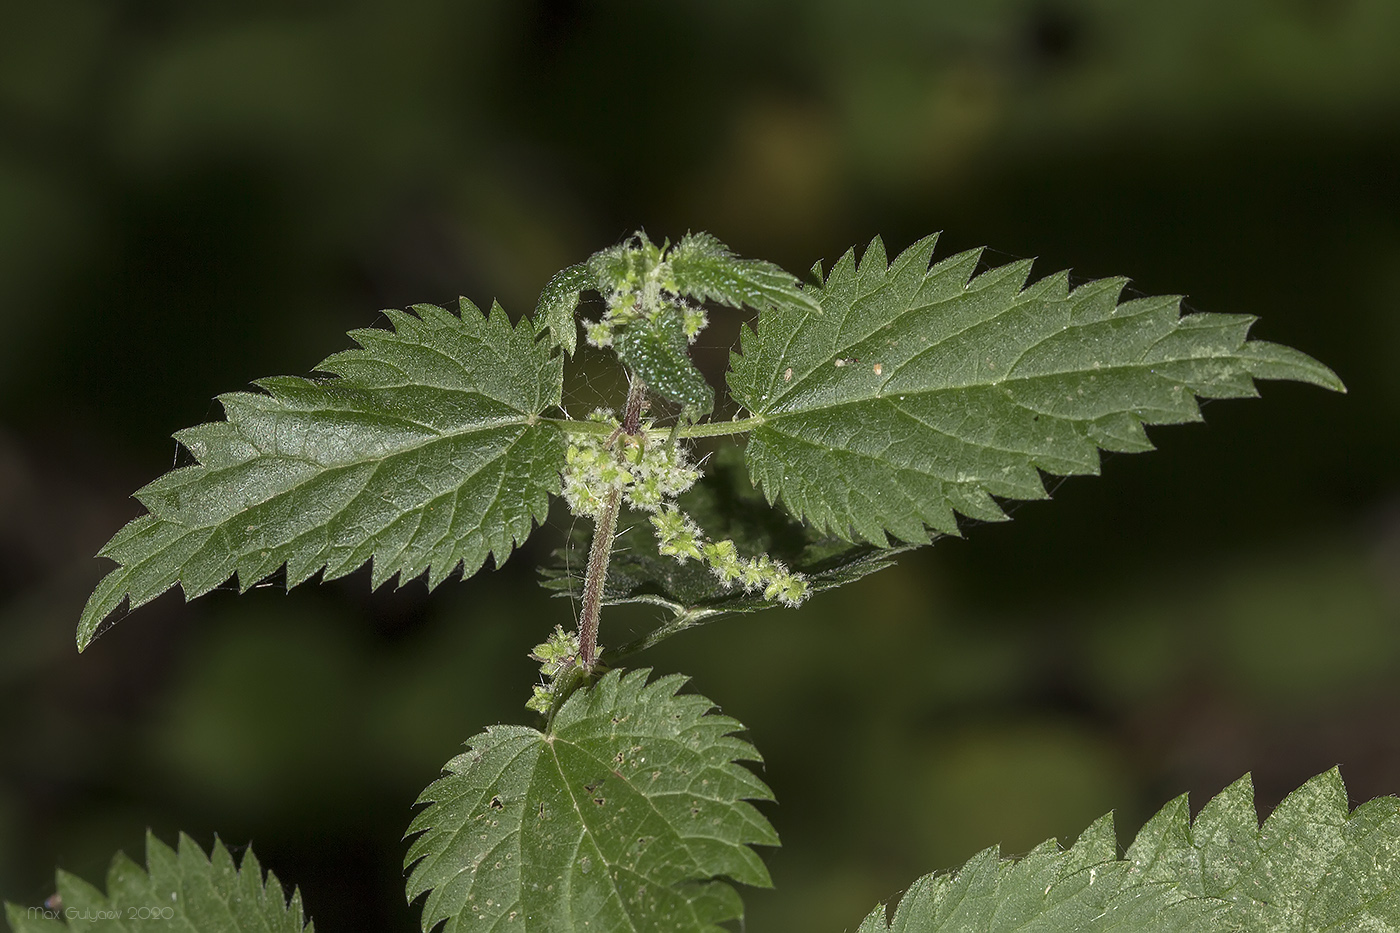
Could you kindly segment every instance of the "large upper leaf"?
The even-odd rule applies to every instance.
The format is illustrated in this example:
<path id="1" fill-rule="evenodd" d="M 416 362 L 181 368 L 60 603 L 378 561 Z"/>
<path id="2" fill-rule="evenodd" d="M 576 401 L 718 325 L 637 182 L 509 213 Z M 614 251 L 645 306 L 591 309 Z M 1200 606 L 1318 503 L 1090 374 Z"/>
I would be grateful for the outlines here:
<path id="1" fill-rule="evenodd" d="M 7 921 L 13 933 L 41 933 L 73 929 L 101 931 L 167 931 L 177 933 L 310 933 L 315 926 L 304 921 L 300 892 L 294 891 L 288 903 L 278 878 L 269 872 L 264 886 L 263 871 L 251 850 L 245 851 L 238 867 L 223 843 L 216 839 L 209 858 L 193 840 L 181 833 L 177 852 L 148 833 L 146 870 L 120 852 L 112 861 L 107 877 L 107 894 L 64 870 L 57 873 L 57 899 L 51 907 L 24 908 L 13 904 L 6 904 Z"/>
<path id="2" fill-rule="evenodd" d="M 747 447 L 751 473 L 770 498 L 781 497 L 791 511 L 837 534 L 884 544 L 890 534 L 912 543 L 927 540 L 927 529 L 957 534 L 956 513 L 985 521 L 1005 518 L 992 496 L 1027 500 L 1046 496 L 1040 470 L 1062 475 L 1097 473 L 1100 449 L 1131 452 L 1152 449 L 1142 425 L 1200 420 L 1196 396 L 1215 398 L 1254 396 L 1254 378 L 1297 380 L 1342 390 L 1338 377 L 1315 360 L 1281 345 L 1246 339 L 1250 316 L 1180 313 L 1178 297 L 1144 298 L 1118 303 L 1125 279 L 1099 280 L 1070 289 L 1066 272 L 1026 285 L 1030 262 L 1017 262 L 973 276 L 980 252 L 962 253 L 928 267 L 936 237 L 928 237 L 888 264 L 881 240 L 873 241 L 858 266 L 851 251 L 836 264 L 819 293 L 820 315 L 782 305 L 760 315 L 757 333 L 746 331 L 729 380 L 735 398 L 761 419 Z"/>
<path id="3" fill-rule="evenodd" d="M 411 845 L 404 864 L 412 869 L 407 888 L 410 900 L 427 892 L 421 924 L 425 932 L 445 920 L 445 930 L 510 928 L 510 921 L 522 921 L 520 929 L 551 931 L 721 931 L 717 924 L 743 915 L 739 896 L 722 878 L 767 887 L 770 877 L 751 844 L 777 845 L 770 823 L 746 800 L 771 800 L 767 786 L 735 761 L 760 759 L 751 745 L 732 735 L 743 727 L 736 720 L 710 712 L 712 704 L 701 696 L 675 694 L 685 679 L 672 675 L 648 684 L 646 669 L 624 674 L 615 671 L 569 697 L 545 733 L 518 726 L 496 726 L 468 741 L 468 751 L 447 763 L 444 776 L 426 790 L 418 802 L 430 804 L 413 822 L 408 833 L 422 833 Z"/>
<path id="4" fill-rule="evenodd" d="M 433 587 L 459 567 L 469 576 L 491 555 L 502 561 L 546 513 L 550 494 L 558 493 L 565 446 L 559 430 L 539 420 L 539 413 L 561 401 L 562 361 L 527 321 L 514 328 L 497 306 L 488 317 L 463 298 L 460 316 L 431 305 L 415 305 L 415 314 L 388 311 L 394 330 L 364 329 L 350 333 L 361 347 L 331 356 L 317 368 L 330 378 L 277 377 L 257 382 L 263 393 L 232 393 L 219 397 L 228 418 L 176 434 L 198 463 L 164 475 L 135 494 L 149 512 L 120 530 L 100 553 L 121 564 L 104 579 L 88 601 L 79 626 L 78 644 L 84 648 L 105 618 L 128 598 L 134 609 L 178 583 L 192 599 L 236 576 L 244 591 L 284 566 L 289 587 L 323 570 L 326 579 L 342 576 L 372 560 L 375 587 L 397 574 L 403 582 L 425 573 Z"/>
<path id="5" fill-rule="evenodd" d="M 1192 823 L 1185 795 L 1166 805 L 1142 830 L 1124 858 L 1118 860 L 1111 816 L 1099 820 L 1066 852 L 1048 841 L 1020 860 L 999 860 L 996 848 L 983 851 L 955 874 L 924 877 L 905 894 L 891 918 L 882 904 L 866 918 L 858 933 L 947 933 L 970 930 L 989 933 L 1003 931 L 1213 933 L 1313 933 L 1353 931 L 1400 932 L 1400 799 L 1377 798 L 1349 813 L 1346 791 L 1335 769 L 1308 781 L 1279 805 L 1260 828 L 1254 808 L 1252 785 L 1247 775 L 1212 800 Z"/>

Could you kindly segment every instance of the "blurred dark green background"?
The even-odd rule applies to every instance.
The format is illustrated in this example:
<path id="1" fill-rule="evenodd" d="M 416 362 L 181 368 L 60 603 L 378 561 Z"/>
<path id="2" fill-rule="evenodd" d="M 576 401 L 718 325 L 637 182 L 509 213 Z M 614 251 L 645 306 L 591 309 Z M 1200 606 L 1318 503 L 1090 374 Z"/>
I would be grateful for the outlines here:
<path id="1" fill-rule="evenodd" d="M 159 599 L 76 657 L 72 634 L 83 601 L 106 567 L 90 555 L 139 508 L 128 494 L 173 463 L 172 430 L 220 415 L 213 396 L 270 373 L 304 373 L 383 307 L 466 296 L 525 312 L 550 273 L 643 225 L 658 238 L 697 229 L 799 271 L 879 232 L 892 249 L 944 228 L 943 252 L 983 244 L 1087 277 L 1127 273 L 1144 292 L 1186 292 L 1193 308 L 1261 315 L 1255 335 L 1304 348 L 1338 370 L 1350 395 L 1268 383 L 1262 401 L 1210 404 L 1205 425 L 1155 429 L 1158 453 L 1107 458 L 1103 478 L 1065 481 L 1053 496 L 796 611 L 727 620 L 670 642 L 646 663 L 680 672 L 749 726 L 781 804 L 767 809 L 786 843 L 770 857 L 776 891 L 749 893 L 749 930 L 843 930 L 920 874 L 999 841 L 1013 854 L 1116 808 L 1123 838 L 1168 798 L 1189 789 L 1196 805 L 1250 769 L 1266 808 L 1307 777 L 1339 763 L 1355 800 L 1400 791 L 1400 380 L 1400 5 L 1391 0 L 1111 0 L 573 2 L 44 0 L 0 3 L 0 899 L 37 903 L 50 892 L 54 864 L 98 880 L 115 848 L 139 855 L 145 829 L 246 844 L 303 892 L 321 930 L 415 930 L 417 912 L 403 903 L 399 843 L 414 797 L 467 737 L 492 720 L 525 721 L 532 645 L 571 610 L 534 589 L 532 569 L 568 524 L 563 515 L 500 572 L 427 594 L 422 582 L 371 595 L 364 574 L 321 588 Z M 652 617 L 620 611 L 604 621 L 604 641 L 620 642 Z M 733 320 L 706 334 L 717 347 L 733 335 Z"/>

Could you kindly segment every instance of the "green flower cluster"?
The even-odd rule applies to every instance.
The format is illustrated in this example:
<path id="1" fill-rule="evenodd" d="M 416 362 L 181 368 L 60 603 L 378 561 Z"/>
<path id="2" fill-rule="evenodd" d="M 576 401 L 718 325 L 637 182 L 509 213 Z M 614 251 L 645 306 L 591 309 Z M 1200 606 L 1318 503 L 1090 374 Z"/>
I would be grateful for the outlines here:
<path id="1" fill-rule="evenodd" d="M 659 542 L 659 552 L 683 562 L 692 559 L 703 561 L 722 582 L 728 585 L 739 585 L 747 592 L 763 591 L 764 598 L 791 607 L 801 604 L 810 594 L 809 582 L 803 574 L 789 571 L 786 566 L 766 555 L 751 559 L 740 556 L 733 540 L 707 541 L 697 524 L 681 510 L 673 506 L 665 506 L 650 517 Z"/>
<path id="2" fill-rule="evenodd" d="M 563 496 L 574 514 L 594 518 L 599 515 L 612 491 L 619 491 L 628 506 L 645 511 L 654 511 L 692 486 L 701 474 L 689 464 L 683 449 L 675 443 L 668 443 L 663 432 L 654 432 L 650 423 L 644 423 L 636 435 L 625 435 L 610 412 L 595 411 L 589 419 L 615 426 L 611 436 L 587 435 L 574 438 L 566 452 L 566 466 L 563 472 Z"/>
<path id="3" fill-rule="evenodd" d="M 667 257 L 668 243 L 657 245 L 642 236 L 633 245 L 609 254 L 614 287 L 604 295 L 608 307 L 600 321 L 583 321 L 586 339 L 593 347 L 612 347 L 619 330 L 639 321 L 654 322 L 664 314 L 679 314 L 684 335 L 692 342 L 708 323 L 707 315 L 700 306 L 683 298 Z"/>
<path id="4" fill-rule="evenodd" d="M 638 304 L 624 304 L 608 310 L 599 321 L 584 321 L 585 340 L 591 345 L 598 348 L 613 347 L 617 329 L 637 320 L 646 314 Z M 687 339 L 692 342 L 708 324 L 707 314 L 703 308 L 676 297 L 671 297 L 646 317 L 652 321 L 669 308 L 674 308 L 681 314 L 681 327 Z"/>
<path id="5" fill-rule="evenodd" d="M 525 704 L 527 708 L 547 715 L 552 706 L 555 689 L 559 676 L 574 667 L 579 651 L 579 642 L 577 632 L 566 632 L 561 626 L 557 626 L 545 642 L 536 646 L 529 657 L 540 663 L 541 675 L 548 682 L 534 686 L 532 698 Z"/>

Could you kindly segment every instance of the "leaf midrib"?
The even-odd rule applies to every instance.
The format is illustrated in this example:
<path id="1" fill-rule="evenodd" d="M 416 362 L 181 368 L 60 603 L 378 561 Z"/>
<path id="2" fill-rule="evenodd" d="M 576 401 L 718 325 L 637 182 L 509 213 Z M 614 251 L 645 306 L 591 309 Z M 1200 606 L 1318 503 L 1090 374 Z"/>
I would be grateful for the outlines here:
<path id="1" fill-rule="evenodd" d="M 474 424 L 464 429 L 449 431 L 433 430 L 435 435 L 420 442 L 405 445 L 380 456 L 368 455 L 333 465 L 328 465 L 312 459 L 293 455 L 261 453 L 257 456 L 226 467 L 211 468 L 198 465 L 206 472 L 196 481 L 217 477 L 245 466 L 253 461 L 281 461 L 307 464 L 316 468 L 317 472 L 300 480 L 270 496 L 249 505 L 244 511 L 263 506 L 280 498 L 298 491 L 309 482 L 369 464 L 376 468 L 371 477 L 389 460 L 447 440 L 453 440 L 489 429 L 514 425 L 534 426 L 541 420 L 533 416 L 507 417 Z M 159 514 L 159 520 L 195 529 L 218 527 L 223 521 L 205 525 L 191 525 Z M 522 434 L 506 450 L 513 448 L 526 435 Z M 498 457 L 486 462 L 494 462 Z"/>
<path id="2" fill-rule="evenodd" d="M 996 380 L 943 385 L 916 389 L 892 390 L 889 395 L 884 394 L 884 387 L 890 380 L 885 380 L 874 394 L 866 394 L 829 403 L 814 404 L 777 410 L 770 409 L 760 412 L 767 424 L 777 422 L 784 417 L 814 413 L 824 413 L 848 406 L 912 395 L 934 395 L 945 392 L 963 392 L 970 389 L 1003 387 L 1012 384 L 1022 385 L 1039 380 L 1088 373 L 1114 373 L 1120 371 L 1140 372 L 1145 368 L 1159 364 L 1139 361 L 1135 362 L 1084 368 L 1057 369 L 1029 376 L 1005 377 Z M 1204 360 L 1233 358 L 1229 350 L 1182 357 L 1160 361 L 1160 365 L 1171 365 Z M 1063 418 L 1050 412 L 1040 411 L 1015 400 L 1015 405 L 1044 416 Z"/>
<path id="3" fill-rule="evenodd" d="M 589 826 L 578 803 L 578 798 L 568 779 L 555 751 L 555 742 L 565 743 L 592 762 L 619 779 L 638 797 L 643 800 L 660 823 L 670 829 L 686 852 L 692 865 L 700 865 L 689 843 L 689 837 L 680 834 L 654 803 L 651 795 L 643 791 L 609 762 L 599 758 L 576 743 L 561 737 L 556 733 L 544 738 L 563 784 L 568 791 L 582 829 L 578 844 L 575 848 L 575 857 L 584 836 L 592 839 L 601 856 L 603 850 Z M 615 881 L 610 878 L 609 884 L 633 932 L 638 929 Z M 652 733 L 634 733 L 630 738 L 643 738 L 653 741 L 668 741 L 667 737 L 656 735 Z M 713 883 L 713 878 L 695 879 Z M 718 798 L 706 797 L 713 802 L 721 802 Z M 649 884 L 656 884 L 647 874 Z"/>
<path id="4" fill-rule="evenodd" d="M 327 469 L 249 507 L 249 509 L 263 506 L 290 495 L 300 490 L 305 483 L 339 472 L 362 466 L 366 463 L 374 463 L 374 468 L 366 478 L 365 482 L 346 504 L 332 513 L 327 521 L 288 541 L 275 546 L 279 548 L 295 548 L 296 543 L 317 528 L 325 528 L 336 518 L 342 515 L 363 492 L 368 483 L 384 465 L 383 461 L 389 459 L 388 455 L 382 458 L 367 458 L 366 460 Z M 178 535 L 148 556 L 134 563 L 122 565 L 121 569 L 126 570 L 128 579 L 142 568 L 159 559 L 168 551 L 190 535 L 208 531 L 215 532 L 233 518 L 229 518 L 207 525 L 190 525 L 180 521 L 160 516 L 154 516 L 158 522 L 183 529 Z M 509 444 L 498 456 L 481 464 L 482 469 L 508 456 L 526 435 L 522 434 Z M 444 492 L 425 503 L 412 509 L 408 509 L 401 513 L 400 517 L 411 512 L 423 513 L 430 504 L 460 488 L 459 485 Z M 467 431 L 449 435 L 444 435 L 428 443 L 435 443 L 445 439 L 458 437 L 472 432 Z M 498 481 L 496 492 L 492 499 L 492 505 L 497 504 L 500 500 L 501 483 Z M 171 585 L 182 580 L 182 575 L 177 572 Z M 408 545 L 406 545 L 395 556 L 396 562 Z M 402 453 L 424 445 L 416 445 L 412 448 L 406 448 Z M 471 476 L 480 475 L 479 470 Z"/>
<path id="5" fill-rule="evenodd" d="M 1043 300 L 1034 291 L 1039 282 L 1020 290 L 1012 301 L 989 316 L 969 323 L 965 326 L 944 335 L 935 343 L 924 348 L 897 366 L 880 385 L 886 385 L 904 368 L 927 353 L 937 350 L 947 342 L 977 328 L 994 322 L 1004 315 L 1023 306 L 1032 300 Z M 881 329 L 889 326 L 909 315 L 925 313 L 942 305 L 965 298 L 979 290 L 965 285 L 962 291 L 923 304 L 913 305 L 896 313 L 879 325 L 850 339 L 843 340 L 838 328 L 829 356 L 834 357 L 867 340 Z M 1071 329 L 1078 329 L 1099 325 L 1103 320 L 1068 324 L 1054 335 L 1048 335 L 1027 346 L 1006 369 L 1008 375 L 1026 354 L 1052 337 Z M 793 381 L 785 385 L 775 401 L 789 397 L 826 363 L 824 358 L 803 373 L 794 373 Z M 857 302 L 866 300 L 893 285 L 888 279 L 881 287 L 853 298 L 840 320 L 844 323 Z M 808 317 L 794 327 L 776 359 L 786 360 L 792 343 L 803 325 L 812 318 Z M 1116 315 L 1126 304 L 1116 304 L 1113 314 L 1117 320 L 1128 320 L 1138 314 Z M 1008 380 L 1003 379 L 995 383 L 973 383 L 961 386 L 945 386 L 951 389 L 1000 384 Z M 774 372 L 770 377 L 768 389 L 772 395 L 777 388 L 778 373 Z M 1152 347 L 1178 330 L 1180 318 L 1168 332 L 1153 342 Z M 1084 372 L 1081 368 L 1041 374 L 1047 376 Z M 1070 302 L 1075 297 L 1072 291 L 1056 300 Z M 971 286 L 984 276 L 999 270 L 990 270 L 967 283 Z M 1148 313 L 1157 309 L 1148 304 L 1139 313 Z M 764 414 L 785 410 L 776 408 L 763 409 Z M 926 275 L 919 288 L 931 281 Z M 989 281 L 987 287 L 997 284 Z"/>

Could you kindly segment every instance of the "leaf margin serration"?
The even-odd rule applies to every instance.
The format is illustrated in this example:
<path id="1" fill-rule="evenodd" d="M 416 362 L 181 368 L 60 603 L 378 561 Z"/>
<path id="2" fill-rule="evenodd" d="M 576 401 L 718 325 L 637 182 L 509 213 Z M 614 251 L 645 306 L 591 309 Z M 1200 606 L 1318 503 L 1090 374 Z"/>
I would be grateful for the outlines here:
<path id="1" fill-rule="evenodd" d="M 1070 288 L 1067 271 L 1027 284 L 1032 262 L 1026 259 L 976 273 L 983 250 L 970 250 L 933 262 L 937 233 L 914 243 L 889 263 L 881 238 L 875 237 L 858 261 L 850 249 L 823 279 L 819 264 L 813 268 L 821 315 L 781 307 L 760 314 L 756 327 L 745 326 L 727 378 L 732 395 L 756 420 L 746 451 L 751 475 L 770 502 L 779 501 L 794 515 L 845 539 L 887 546 L 891 539 L 926 544 L 930 533 L 959 534 L 957 515 L 993 522 L 1006 518 L 996 499 L 1033 499 L 1047 496 L 1040 472 L 1077 476 L 1099 472 L 1099 450 L 1138 452 L 1152 449 L 1143 425 L 1201 420 L 1196 399 L 1255 396 L 1254 379 L 1291 379 L 1345 392 L 1335 373 L 1312 358 L 1283 345 L 1245 339 L 1254 318 L 1244 315 L 1180 314 L 1180 296 L 1142 297 L 1118 303 L 1126 278 L 1099 279 Z M 1139 316 L 1165 332 L 1127 370 L 1148 371 L 1152 389 L 1125 403 L 1108 370 L 1085 355 L 1080 369 L 1026 375 L 1027 363 L 1048 363 L 1057 349 L 1072 352 L 1084 328 L 1107 324 L 1108 333 Z M 1089 403 L 1111 406 L 1093 419 L 1056 414 L 1047 388 L 1033 409 L 1022 400 L 1003 402 L 992 392 L 1012 396 L 1007 383 L 1077 377 L 1067 409 L 1090 388 Z M 939 420 L 990 438 L 1010 424 L 1030 448 L 992 456 L 997 444 L 961 438 Z M 883 452 L 889 458 L 899 425 L 909 439 L 907 421 L 925 435 L 899 448 L 900 464 L 843 445 L 865 433 L 864 445 L 889 441 Z M 1202 348 L 1233 342 L 1226 352 L 1185 359 L 1151 354 L 1154 347 L 1195 337 Z M 1053 308 L 1064 320 L 1025 320 L 1015 333 L 1003 316 L 1034 302 Z M 965 385 L 921 385 L 903 369 L 922 358 L 921 368 L 964 379 Z M 942 335 L 955 316 L 990 298 L 1001 309 Z M 988 357 L 966 352 L 942 362 L 936 354 L 953 350 L 959 338 Z M 1005 362 L 994 357 L 1012 352 L 1036 327 L 1047 331 Z M 981 348 L 962 334 L 995 323 Z M 951 400 L 941 408 L 919 397 L 938 393 Z M 992 380 L 978 374 L 984 360 L 993 366 Z M 1057 443 L 1052 430 L 1063 425 L 1069 437 Z M 931 310 L 941 305 L 949 320 L 935 318 Z M 1076 330 L 1059 348 L 1054 337 Z M 888 345 L 872 352 L 878 337 Z M 862 482 L 844 476 L 868 473 Z"/>
<path id="2" fill-rule="evenodd" d="M 314 933 L 314 924 L 305 918 L 301 892 L 295 887 L 289 898 L 274 872 L 264 870 L 251 848 L 246 849 L 238 865 L 217 835 L 209 854 L 183 831 L 179 835 L 176 849 L 170 847 L 148 830 L 146 837 L 147 863 L 145 869 L 119 851 L 111 861 L 106 878 L 107 892 L 60 868 L 56 873 L 56 886 L 61 904 L 48 911 L 79 922 L 62 923 L 11 903 L 5 904 L 7 924 L 14 933 L 34 933 L 95 927 L 94 915 L 116 913 L 120 920 L 129 909 L 151 908 L 162 909 L 176 905 L 176 917 L 185 919 L 195 933 Z M 162 917 L 143 922 L 138 915 L 135 925 L 143 927 L 166 921 Z M 194 898 L 189 897 L 192 886 L 200 889 Z M 201 916 L 191 920 L 188 914 L 191 909 Z M 214 921 L 209 914 L 222 914 L 222 920 Z"/>
<path id="3" fill-rule="evenodd" d="M 1020 893 L 1048 900 L 1066 885 L 1079 885 L 1068 894 L 1079 897 L 1097 880 L 1110 882 L 1098 890 L 1090 923 L 1052 926 L 1059 933 L 1232 933 L 1309 933 L 1361 929 L 1382 933 L 1400 932 L 1400 799 L 1383 796 L 1351 809 L 1339 771 L 1335 767 L 1312 778 L 1288 795 L 1260 825 L 1256 811 L 1251 776 L 1247 774 L 1210 799 L 1193 821 L 1186 794 L 1167 802 L 1142 828 L 1122 858 L 1118 858 L 1111 813 L 1093 823 L 1070 849 L 1060 850 L 1051 839 L 1020 859 L 1001 859 L 996 846 L 983 851 L 954 872 L 922 876 L 899 900 L 893 911 L 879 903 L 861 923 L 857 933 L 941 933 L 958 927 L 942 909 L 980 910 L 989 917 L 1006 909 L 998 890 L 1029 866 L 1051 880 L 1043 889 L 1038 881 Z M 1339 891 L 1341 901 L 1365 902 L 1348 914 L 1312 915 L 1314 905 L 1336 906 L 1321 896 Z M 1338 868 L 1346 860 L 1374 871 L 1365 899 L 1354 895 L 1359 873 Z M 1372 848 L 1345 845 L 1359 837 L 1372 840 Z M 992 932 L 1012 928 L 983 923 L 973 927 Z M 1359 917 L 1361 909 L 1378 904 L 1382 912 Z"/>
<path id="4" fill-rule="evenodd" d="M 148 511 L 125 525 L 98 553 L 119 563 L 96 587 L 81 615 L 76 638 L 80 652 L 90 643 L 105 620 L 125 602 L 132 610 L 179 584 L 189 601 L 236 576 L 242 592 L 286 566 L 288 588 L 318 573 L 331 580 L 371 562 L 374 588 L 398 575 L 400 585 L 425 574 L 432 589 L 460 566 L 468 576 L 490 557 L 501 563 L 547 514 L 549 498 L 558 493 L 565 448 L 563 433 L 538 417 L 562 398 L 563 359 L 527 318 L 512 326 L 498 303 L 485 313 L 463 297 L 456 313 L 428 303 L 382 312 L 394 328 L 361 328 L 348 333 L 360 346 L 330 356 L 315 368 L 320 377 L 270 377 L 253 383 L 261 392 L 234 392 L 218 396 L 227 417 L 176 432 L 175 438 L 196 461 L 161 476 L 135 494 Z M 217 478 L 216 473 L 299 458 L 270 455 L 239 430 L 240 424 L 259 433 L 264 444 L 281 445 L 279 415 L 301 414 L 322 436 L 316 438 L 328 451 L 335 447 L 334 417 L 344 418 L 351 445 L 361 443 L 360 456 L 317 472 L 311 460 L 310 478 L 232 515 L 248 514 L 281 496 L 372 464 L 365 486 L 389 459 L 420 452 L 428 458 L 433 443 L 488 438 L 505 447 L 454 488 L 459 492 L 497 461 L 508 461 L 514 448 L 520 463 L 502 462 L 496 493 L 485 508 L 501 507 L 503 491 L 518 492 L 518 513 L 496 522 L 481 521 L 458 532 L 446 559 L 440 559 L 442 536 L 429 558 L 408 565 L 402 562 L 422 522 L 393 556 L 368 540 L 328 542 L 319 550 L 295 549 L 295 541 L 240 550 L 228 537 L 227 520 L 192 529 L 184 522 L 163 520 L 160 512 L 190 507 L 181 500 L 188 488 Z M 374 457 L 365 448 L 374 441 L 364 428 L 373 417 L 383 417 L 405 433 L 417 432 L 430 440 Z M 391 516 L 373 535 L 403 534 L 397 523 L 424 510 L 410 506 L 394 513 L 394 504 L 382 496 L 364 504 Z M 413 394 L 457 395 L 460 412 L 419 399 L 423 410 L 413 411 Z M 417 380 L 389 356 L 394 353 L 421 354 Z M 450 430 L 436 432 L 424 413 L 462 421 Z M 157 557 L 177 550 L 172 563 L 156 563 L 153 581 L 138 577 Z M 468 371 L 473 354 L 488 357 L 498 368 Z M 147 552 L 134 567 L 122 554 Z M 472 406 L 493 416 L 472 422 Z M 169 537 L 165 544 L 147 542 L 163 533 Z M 369 397 L 377 407 L 354 407 Z M 206 499 L 208 509 L 219 508 L 218 499 Z M 520 484 L 520 490 L 504 490 L 508 481 Z M 393 395 L 401 389 L 410 405 Z"/>
<path id="5" fill-rule="evenodd" d="M 651 669 L 614 670 L 569 697 L 544 732 L 522 726 L 497 724 L 467 741 L 465 751 L 445 764 L 443 774 L 423 791 L 415 805 L 424 805 L 404 835 L 413 839 L 404 860 L 409 902 L 426 894 L 421 925 L 425 932 L 446 921 L 445 933 L 459 929 L 486 853 L 498 851 L 503 841 L 487 837 L 500 828 L 495 822 L 474 842 L 492 847 L 484 854 L 470 848 L 473 825 L 494 817 L 511 820 L 508 837 L 517 838 L 513 876 L 510 856 L 496 855 L 490 866 L 525 891 L 523 846 L 552 845 L 553 836 L 542 837 L 558 813 L 547 800 L 532 798 L 541 768 L 568 785 L 562 766 L 548 772 L 548 755 L 560 756 L 556 746 L 576 747 L 600 737 L 588 735 L 589 722 L 609 723 L 613 739 L 637 744 L 605 745 L 608 767 L 598 774 L 599 782 L 568 789 L 604 799 L 574 803 L 583 828 L 579 842 L 595 837 L 581 815 L 603 812 L 615 781 L 670 781 L 689 773 L 648 759 L 646 743 L 666 739 L 675 747 L 688 743 L 695 755 L 707 755 L 704 784 L 717 783 L 708 793 L 729 799 L 692 799 L 691 817 L 712 817 L 714 826 L 726 813 L 731 821 L 728 840 L 691 834 L 683 838 L 714 851 L 687 853 L 689 864 L 675 858 L 656 867 L 671 892 L 693 908 L 690 925 L 674 928 L 719 933 L 718 923 L 742 916 L 742 904 L 730 881 L 756 886 L 772 886 L 765 866 L 752 845 L 778 845 L 777 833 L 752 803 L 774 799 L 766 783 L 739 762 L 762 763 L 755 746 L 737 735 L 744 725 L 718 712 L 711 701 L 699 695 L 678 693 L 688 678 L 673 674 L 650 680 Z M 517 765 L 532 775 L 524 790 L 503 786 L 507 770 Z M 516 901 L 507 904 L 491 898 L 498 914 L 531 909 Z M 595 870 L 634 870 L 616 860 L 598 865 Z M 484 781 L 473 780 L 475 768 L 497 769 Z M 537 909 L 560 909 L 558 894 Z M 537 834 L 527 840 L 523 828 L 537 822 Z M 562 932 L 572 926 L 556 927 L 532 914 L 534 921 Z M 654 732 L 627 738 L 627 728 Z M 677 796 L 672 789 L 658 797 Z M 449 885 L 468 885 L 452 892 Z"/>

